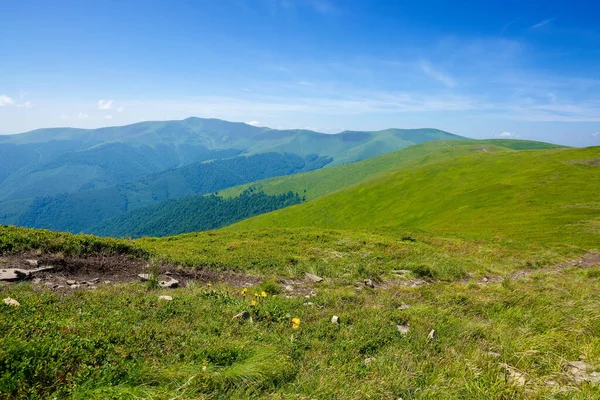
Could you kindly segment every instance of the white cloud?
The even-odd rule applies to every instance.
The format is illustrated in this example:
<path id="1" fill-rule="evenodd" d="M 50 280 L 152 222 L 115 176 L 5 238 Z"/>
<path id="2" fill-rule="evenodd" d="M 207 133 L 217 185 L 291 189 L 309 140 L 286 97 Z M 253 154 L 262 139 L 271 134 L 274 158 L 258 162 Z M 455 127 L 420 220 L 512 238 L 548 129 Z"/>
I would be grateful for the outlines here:
<path id="1" fill-rule="evenodd" d="M 70 119 L 70 116 L 68 115 L 62 114 L 60 117 L 61 119 L 66 120 Z"/>
<path id="2" fill-rule="evenodd" d="M 17 103 L 17 107 L 22 108 L 29 108 L 33 107 L 33 103 L 30 101 L 25 101 L 24 103 L 18 104 Z"/>
<path id="3" fill-rule="evenodd" d="M 0 107 L 14 105 L 14 101 L 13 99 L 9 97 L 4 95 L 0 95 Z"/>
<path id="4" fill-rule="evenodd" d="M 109 110 L 113 108 L 113 100 L 99 100 L 97 103 L 98 109 L 101 110 Z"/>
<path id="5" fill-rule="evenodd" d="M 596 132 L 592 134 L 593 137 L 597 137 L 600 136 L 600 132 Z"/>
<path id="6" fill-rule="evenodd" d="M 428 62 L 424 61 L 420 65 L 423 72 L 430 77 L 442 83 L 448 87 L 452 87 L 456 86 L 456 82 L 453 78 L 441 71 L 434 68 Z"/>
<path id="7" fill-rule="evenodd" d="M 122 106 L 118 108 L 117 109 L 116 111 L 120 113 L 124 111 L 124 107 Z"/>
<path id="8" fill-rule="evenodd" d="M 77 118 L 80 119 L 85 119 L 89 118 L 88 114 L 84 113 L 80 112 L 82 113 L 79 113 Z"/>
<path id="9" fill-rule="evenodd" d="M 104 118 L 105 119 L 109 120 L 113 118 L 112 115 L 105 115 Z"/>
<path id="10" fill-rule="evenodd" d="M 541 21 L 531 26 L 530 29 L 537 29 L 546 25 L 552 22 L 553 20 L 553 18 L 549 18 Z"/>
<path id="11" fill-rule="evenodd" d="M 499 134 L 498 133 L 497 137 L 504 138 L 516 138 L 520 137 L 519 135 L 514 133 L 508 132 L 503 132 Z"/>
<path id="12" fill-rule="evenodd" d="M 260 122 L 258 121 L 252 120 L 254 121 L 250 121 L 246 123 L 249 125 L 256 126 L 260 126 Z"/>

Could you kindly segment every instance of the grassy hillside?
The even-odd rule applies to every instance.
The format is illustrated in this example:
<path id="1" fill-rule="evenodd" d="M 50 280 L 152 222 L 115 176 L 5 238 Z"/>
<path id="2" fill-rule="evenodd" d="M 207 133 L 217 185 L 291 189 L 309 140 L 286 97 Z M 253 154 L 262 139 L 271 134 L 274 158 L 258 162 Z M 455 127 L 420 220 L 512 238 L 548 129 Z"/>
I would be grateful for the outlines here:
<path id="1" fill-rule="evenodd" d="M 181 289 L 157 289 L 146 283 L 99 283 L 96 289 L 55 289 L 29 282 L 0 286 L 0 295 L 19 301 L 18 307 L 1 304 L 0 327 L 0 398 L 118 399 L 165 398 L 295 399 L 300 398 L 356 399 L 385 398 L 425 399 L 598 399 L 600 387 L 589 380 L 600 365 L 600 320 L 597 306 L 600 301 L 600 264 L 554 268 L 564 258 L 547 252 L 546 269 L 525 254 L 503 244 L 435 236 L 420 232 L 381 231 L 377 233 L 307 229 L 232 232 L 222 231 L 132 242 L 0 226 L 0 263 L 15 262 L 11 254 L 25 252 L 24 257 L 50 259 L 46 252 L 57 252 L 58 265 L 69 264 L 73 254 L 101 261 L 101 269 L 91 271 L 91 277 L 104 277 L 112 254 L 118 253 L 145 258 L 149 255 L 139 247 L 151 249 L 152 258 L 183 262 L 181 254 L 186 251 L 194 265 L 205 268 L 208 278 L 190 279 Z M 305 270 L 322 274 L 327 282 L 312 284 L 302 279 L 282 280 L 281 272 Z M 211 272 L 218 268 L 252 272 L 229 281 L 221 281 Z M 454 279 L 471 270 L 489 278 L 450 282 L 430 280 L 434 278 Z M 516 275 L 506 271 L 503 282 L 490 275 L 495 269 L 527 267 Z M 583 379 L 574 374 L 570 363 L 578 361 L 590 367 Z M 363 284 L 356 290 L 354 281 L 370 277 L 376 283 L 373 289 Z M 411 268 L 408 279 L 391 275 L 392 269 Z M 73 260 L 82 268 L 90 262 L 85 258 Z M 248 319 L 233 317 L 246 311 Z M 331 323 L 332 316 L 339 316 L 339 323 Z M 172 301 L 158 299 L 166 294 Z"/>
<path id="2" fill-rule="evenodd" d="M 372 178 L 378 174 L 434 163 L 440 162 L 471 153 L 514 150 L 553 149 L 561 146 L 541 142 L 514 140 L 495 139 L 485 140 L 436 141 L 413 146 L 397 152 L 382 155 L 351 164 L 327 168 L 319 171 L 288 176 L 277 177 L 234 187 L 220 191 L 220 196 L 229 197 L 237 196 L 249 187 L 253 187 L 270 195 L 281 194 L 289 191 L 305 193 L 307 199 L 312 199 Z"/>
<path id="3" fill-rule="evenodd" d="M 600 170 L 595 160 L 599 159 L 600 148 L 594 148 L 512 152 L 502 151 L 498 152 L 480 151 L 433 163 L 423 163 L 401 171 L 384 173 L 359 185 L 327 195 L 306 203 L 247 220 L 228 228 L 233 230 L 280 227 L 316 227 L 332 229 L 358 229 L 376 226 L 394 228 L 417 228 L 439 233 L 452 233 L 475 237 L 488 238 L 500 237 L 518 240 L 531 240 L 597 248 L 600 241 L 600 218 L 598 213 L 600 201 Z"/>

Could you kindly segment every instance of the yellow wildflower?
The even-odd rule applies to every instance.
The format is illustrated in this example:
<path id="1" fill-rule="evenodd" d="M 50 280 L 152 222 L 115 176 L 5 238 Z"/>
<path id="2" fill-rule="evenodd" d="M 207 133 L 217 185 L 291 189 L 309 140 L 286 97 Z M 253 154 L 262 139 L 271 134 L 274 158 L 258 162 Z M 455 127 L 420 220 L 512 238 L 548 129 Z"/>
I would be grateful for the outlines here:
<path id="1" fill-rule="evenodd" d="M 246 296 L 247 292 L 247 288 L 245 288 L 241 291 L 241 295 L 243 296 Z"/>
<path id="2" fill-rule="evenodd" d="M 254 305 L 255 307 L 257 303 L 256 300 L 254 300 L 249 304 L 254 307 Z"/>
<path id="3" fill-rule="evenodd" d="M 207 283 L 207 287 L 211 287 L 212 286 L 211 283 Z"/>
<path id="4" fill-rule="evenodd" d="M 259 297 L 259 295 L 256 291 L 254 294 L 255 297 Z"/>
<path id="5" fill-rule="evenodd" d="M 267 293 L 264 291 L 262 291 L 261 294 L 262 297 L 267 297 Z"/>
<path id="6" fill-rule="evenodd" d="M 292 325 L 293 329 L 298 329 L 300 325 L 300 319 L 296 317 L 292 318 Z"/>

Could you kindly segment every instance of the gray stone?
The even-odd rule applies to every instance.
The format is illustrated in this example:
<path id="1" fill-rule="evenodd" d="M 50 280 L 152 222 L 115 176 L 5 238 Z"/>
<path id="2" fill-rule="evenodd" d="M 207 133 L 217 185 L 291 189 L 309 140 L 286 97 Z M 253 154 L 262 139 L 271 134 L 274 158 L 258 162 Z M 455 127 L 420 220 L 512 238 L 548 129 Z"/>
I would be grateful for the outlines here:
<path id="1" fill-rule="evenodd" d="M 53 289 L 56 285 L 52 282 L 46 282 L 45 284 L 48 288 Z"/>
<path id="2" fill-rule="evenodd" d="M 38 260 L 31 259 L 27 259 L 26 261 L 25 259 L 25 263 L 33 267 L 37 267 L 38 265 Z"/>
<path id="3" fill-rule="evenodd" d="M 569 374 L 573 380 L 577 383 L 589 382 L 595 384 L 600 384 L 600 373 L 596 372 L 588 372 L 593 369 L 591 365 L 586 362 L 582 361 L 572 361 L 567 363 L 569 370 Z"/>
<path id="4" fill-rule="evenodd" d="M 6 298 L 3 300 L 4 304 L 11 306 L 20 306 L 20 303 L 16 300 L 9 297 L 10 298 Z"/>
<path id="5" fill-rule="evenodd" d="M 525 386 L 526 382 L 526 379 L 525 374 L 506 364 L 501 364 L 506 370 L 506 377 L 508 381 L 508 382 L 516 386 Z"/>
<path id="6" fill-rule="evenodd" d="M 176 280 L 171 278 L 171 279 L 159 282 L 159 286 L 165 288 L 177 288 L 179 285 L 179 281 Z"/>
<path id="7" fill-rule="evenodd" d="M 70 285 L 70 288 L 73 289 L 77 289 L 81 287 L 81 285 L 77 284 L 73 284 L 75 285 Z"/>
<path id="8" fill-rule="evenodd" d="M 43 281 L 39 278 L 34 278 L 32 281 L 33 284 L 39 284 Z"/>
<path id="9" fill-rule="evenodd" d="M 410 305 L 408 305 L 404 303 L 403 303 L 397 308 L 400 310 L 406 310 L 410 308 Z"/>
<path id="10" fill-rule="evenodd" d="M 405 336 L 409 333 L 410 329 L 410 325 L 407 323 L 405 324 L 397 324 L 397 330 L 404 336 Z"/>
<path id="11" fill-rule="evenodd" d="M 375 288 L 375 287 L 371 279 L 366 279 L 365 281 L 364 279 L 364 284 L 369 287 L 371 288 Z"/>
<path id="12" fill-rule="evenodd" d="M 233 319 L 241 319 L 245 320 L 250 319 L 251 315 L 249 311 L 244 311 L 234 316 Z"/>
<path id="13" fill-rule="evenodd" d="M 105 280 L 103 283 L 106 285 L 110 284 L 112 282 L 109 280 Z"/>
<path id="14" fill-rule="evenodd" d="M 428 335 L 428 340 L 430 340 L 431 341 L 436 339 L 437 338 L 437 334 L 435 330 L 433 328 Z"/>
<path id="15" fill-rule="evenodd" d="M 368 365 L 369 364 L 377 360 L 376 359 L 375 357 L 369 357 L 364 360 L 364 363 Z"/>
<path id="16" fill-rule="evenodd" d="M 307 273 L 306 274 L 306 278 L 311 281 L 315 283 L 318 283 L 323 282 L 324 279 L 323 278 L 313 274 Z"/>
<path id="17" fill-rule="evenodd" d="M 411 273 L 411 271 L 409 270 L 393 270 L 392 273 L 398 275 L 405 275 Z"/>
<path id="18" fill-rule="evenodd" d="M 159 300 L 171 301 L 174 299 L 171 296 L 163 295 L 158 297 Z"/>
<path id="19" fill-rule="evenodd" d="M 143 281 L 148 281 L 150 278 L 149 274 L 138 274 L 138 277 Z"/>
<path id="20" fill-rule="evenodd" d="M 339 324 L 340 320 L 339 317 L 334 315 L 331 320 L 331 323 L 334 324 Z"/>
<path id="21" fill-rule="evenodd" d="M 65 282 L 69 285 L 75 285 L 77 282 L 74 280 L 68 280 Z"/>
<path id="22" fill-rule="evenodd" d="M 5 281 L 14 281 L 23 280 L 29 278 L 30 275 L 30 271 L 22 269 L 0 269 L 0 280 Z"/>
<path id="23" fill-rule="evenodd" d="M 60 290 L 60 289 L 64 289 L 66 287 L 63 285 L 59 285 L 55 287 L 55 289 Z"/>
<path id="24" fill-rule="evenodd" d="M 88 290 L 96 290 L 97 288 L 97 287 L 93 285 L 89 285 L 91 286 L 88 286 Z"/>
<path id="25" fill-rule="evenodd" d="M 88 284 L 96 284 L 100 282 L 100 278 L 94 278 L 90 280 L 89 279 Z"/>

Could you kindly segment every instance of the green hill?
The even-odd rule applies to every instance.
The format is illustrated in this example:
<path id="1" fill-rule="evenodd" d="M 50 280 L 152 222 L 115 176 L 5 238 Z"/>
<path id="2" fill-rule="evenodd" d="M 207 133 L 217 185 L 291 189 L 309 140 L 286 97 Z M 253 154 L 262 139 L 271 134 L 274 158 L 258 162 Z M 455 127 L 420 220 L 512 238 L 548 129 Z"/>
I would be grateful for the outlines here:
<path id="1" fill-rule="evenodd" d="M 407 148 L 400 151 L 382 155 L 347 165 L 333 167 L 313 172 L 272 178 L 222 190 L 219 194 L 224 197 L 230 197 L 237 196 L 250 187 L 261 190 L 270 195 L 282 194 L 291 191 L 299 193 L 303 192 L 308 200 L 339 190 L 372 178 L 378 174 L 445 161 L 466 154 L 481 152 L 492 152 L 512 150 L 537 150 L 563 148 L 562 146 L 541 142 L 504 139 L 484 140 L 434 141 Z"/>
<path id="2" fill-rule="evenodd" d="M 427 157 L 405 169 L 387 172 L 354 186 L 321 197 L 309 202 L 243 221 L 228 228 L 232 230 L 283 227 L 315 227 L 331 229 L 362 229 L 376 227 L 397 228 L 415 228 L 437 233 L 450 233 L 483 238 L 499 237 L 518 240 L 523 239 L 593 248 L 597 248 L 600 242 L 600 170 L 598 166 L 600 147 L 535 151 L 491 151 L 485 148 L 475 152 L 473 146 L 455 146 L 451 152 L 454 156 L 428 163 Z"/>
<path id="3" fill-rule="evenodd" d="M 510 141 L 482 141 L 462 140 L 430 142 L 418 145 L 393 153 L 382 155 L 358 162 L 319 170 L 314 173 L 291 174 L 300 170 L 272 173 L 272 175 L 286 175 L 225 190 L 219 193 L 225 200 L 215 209 L 203 198 L 189 198 L 137 208 L 154 200 L 167 199 L 156 188 L 170 185 L 161 182 L 161 176 L 151 180 L 154 189 L 149 191 L 144 185 L 133 185 L 137 192 L 127 189 L 111 196 L 100 205 L 94 205 L 95 209 L 108 207 L 119 199 L 129 199 L 120 209 L 124 209 L 125 204 L 129 204 L 129 212 L 101 222 L 96 226 L 86 226 L 84 232 L 110 236 L 169 236 L 181 233 L 217 228 L 259 214 L 294 204 L 275 200 L 276 196 L 283 196 L 289 193 L 298 193 L 304 201 L 347 187 L 385 172 L 402 170 L 410 167 L 443 161 L 464 154 L 484 151 L 488 152 L 507 151 L 513 148 L 544 148 L 554 146 L 542 143 Z M 82 215 L 91 214 L 87 209 L 100 191 L 96 190 L 68 196 L 81 199 L 65 208 L 64 201 L 44 204 L 43 210 L 57 209 L 53 212 L 61 217 L 52 216 L 53 220 L 64 221 L 59 229 L 74 231 L 71 226 L 63 223 L 68 220 L 64 210 L 77 210 Z M 248 212 L 232 211 L 232 215 L 221 215 L 224 210 L 241 201 L 244 194 L 249 190 L 256 193 L 261 192 L 264 196 L 264 206 L 250 206 Z M 186 190 L 179 192 L 172 188 L 168 195 L 172 198 L 177 198 L 198 193 L 205 193 L 209 190 L 192 190 L 194 182 L 190 181 L 187 185 L 179 185 Z M 41 220 L 39 209 L 32 207 L 30 213 L 36 220 L 20 219 L 20 225 L 50 227 Z M 318 158 L 305 165 L 304 170 L 317 169 L 324 161 Z M 221 178 L 213 189 L 217 190 L 232 185 L 229 181 Z M 246 165 L 242 168 L 236 168 L 240 175 L 249 173 L 250 166 Z M 205 219 L 208 208 L 221 216 Z M 145 199 L 138 193 L 152 192 L 152 196 Z M 108 211 L 103 214 L 104 218 L 112 214 Z M 263 161 L 259 159 L 257 164 L 263 166 Z M 256 155 L 250 158 L 257 158 L 265 155 Z M 81 198 L 85 193 L 87 200 Z M 217 164 L 230 161 L 218 161 Z M 264 162 L 268 166 L 273 162 Z"/>

